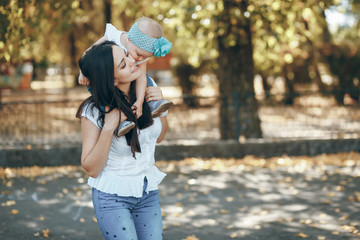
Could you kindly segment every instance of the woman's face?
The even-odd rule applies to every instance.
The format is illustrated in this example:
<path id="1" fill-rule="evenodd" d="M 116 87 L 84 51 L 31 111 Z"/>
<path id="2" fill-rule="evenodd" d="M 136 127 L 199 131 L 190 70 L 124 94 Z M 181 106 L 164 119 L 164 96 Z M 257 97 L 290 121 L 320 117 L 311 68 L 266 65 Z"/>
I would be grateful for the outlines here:
<path id="1" fill-rule="evenodd" d="M 140 48 L 135 45 L 128 39 L 127 49 L 129 54 L 136 60 L 134 61 L 141 61 L 146 59 L 147 58 L 154 56 L 154 54 L 150 52 L 144 50 Z"/>
<path id="2" fill-rule="evenodd" d="M 125 50 L 120 47 L 115 45 L 112 46 L 114 65 L 114 79 L 120 89 L 121 86 L 129 85 L 129 83 L 135 80 L 140 77 L 141 73 L 141 72 L 140 68 L 136 65 L 135 64 L 135 60 L 130 56 L 125 54 Z"/>

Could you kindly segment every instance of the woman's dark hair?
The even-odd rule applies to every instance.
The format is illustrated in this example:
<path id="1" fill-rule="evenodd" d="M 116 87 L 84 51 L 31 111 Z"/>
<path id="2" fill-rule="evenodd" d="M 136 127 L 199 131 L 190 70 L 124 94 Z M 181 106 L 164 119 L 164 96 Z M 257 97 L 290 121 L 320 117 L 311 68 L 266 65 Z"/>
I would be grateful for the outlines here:
<path id="1" fill-rule="evenodd" d="M 109 41 L 105 42 L 94 46 L 84 54 L 84 55 L 78 62 L 80 68 L 84 76 L 89 79 L 89 91 L 91 92 L 91 96 L 82 102 L 77 111 L 76 116 L 77 118 L 81 118 L 82 109 L 86 106 L 91 106 L 91 112 L 95 106 L 99 110 L 100 114 L 98 118 L 98 124 L 101 128 L 104 124 L 105 113 L 105 106 L 109 106 L 110 111 L 116 108 L 123 112 L 126 116 L 128 120 L 132 121 L 137 125 L 130 131 L 125 136 L 128 144 L 131 148 L 134 158 L 135 156 L 135 152 L 141 152 L 141 149 L 138 138 L 138 133 L 137 129 L 142 129 L 150 126 L 153 122 L 150 109 L 145 100 L 143 104 L 143 114 L 138 120 L 132 111 L 131 107 L 136 100 L 135 81 L 131 81 L 129 94 L 127 98 L 126 94 L 114 86 L 114 67 L 112 47 L 116 43 Z M 121 119 L 119 119 L 119 124 L 118 129 L 120 125 Z M 116 134 L 118 130 L 114 131 Z"/>

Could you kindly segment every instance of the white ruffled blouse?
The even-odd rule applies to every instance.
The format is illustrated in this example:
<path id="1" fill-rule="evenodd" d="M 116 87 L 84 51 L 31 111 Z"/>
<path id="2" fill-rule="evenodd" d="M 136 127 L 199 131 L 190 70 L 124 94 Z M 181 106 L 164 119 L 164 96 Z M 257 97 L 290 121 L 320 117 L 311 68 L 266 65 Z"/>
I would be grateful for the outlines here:
<path id="1" fill-rule="evenodd" d="M 141 153 L 137 152 L 135 154 L 135 158 L 133 157 L 130 146 L 127 145 L 126 140 L 124 136 L 118 138 L 114 136 L 113 137 L 106 165 L 97 178 L 89 177 L 88 181 L 88 185 L 101 191 L 112 194 L 116 194 L 119 196 L 123 196 L 142 197 L 144 180 L 146 176 L 148 183 L 146 192 L 152 191 L 158 189 L 158 185 L 166 175 L 155 166 L 155 149 L 156 141 L 160 134 L 162 129 L 160 118 L 154 118 L 154 123 L 148 127 L 139 131 L 139 141 L 141 148 Z M 100 129 L 97 120 L 99 113 L 98 109 L 95 107 L 91 109 L 90 104 L 84 107 L 81 116 L 88 119 Z"/>

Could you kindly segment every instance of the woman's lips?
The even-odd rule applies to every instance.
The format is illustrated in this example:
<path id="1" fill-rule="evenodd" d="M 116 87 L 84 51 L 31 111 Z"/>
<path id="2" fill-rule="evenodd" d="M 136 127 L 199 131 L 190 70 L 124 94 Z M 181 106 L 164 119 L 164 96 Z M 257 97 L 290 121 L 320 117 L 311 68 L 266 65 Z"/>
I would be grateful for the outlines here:
<path id="1" fill-rule="evenodd" d="M 132 73 L 136 72 L 139 68 L 138 66 L 135 66 L 132 72 Z"/>

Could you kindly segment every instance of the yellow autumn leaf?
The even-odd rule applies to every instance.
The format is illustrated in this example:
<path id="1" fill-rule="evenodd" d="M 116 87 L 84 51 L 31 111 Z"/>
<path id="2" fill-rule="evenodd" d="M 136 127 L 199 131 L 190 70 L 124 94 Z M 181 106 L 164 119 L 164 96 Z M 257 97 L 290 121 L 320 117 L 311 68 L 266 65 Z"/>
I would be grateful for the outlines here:
<path id="1" fill-rule="evenodd" d="M 355 202 L 355 200 L 353 196 L 348 196 L 348 201 L 353 202 Z"/>
<path id="2" fill-rule="evenodd" d="M 11 212 L 11 214 L 15 215 L 19 214 L 19 211 L 16 209 L 12 209 Z"/>
<path id="3" fill-rule="evenodd" d="M 68 194 L 69 192 L 70 191 L 66 188 L 63 188 L 62 191 L 64 194 Z"/>
<path id="4" fill-rule="evenodd" d="M 227 197 L 226 200 L 228 202 L 233 202 L 234 200 L 234 198 L 232 197 Z"/>
<path id="5" fill-rule="evenodd" d="M 174 204 L 179 207 L 183 207 L 183 204 L 181 202 L 178 202 Z"/>
<path id="6" fill-rule="evenodd" d="M 296 236 L 298 236 L 302 238 L 307 238 L 310 236 L 304 233 L 300 233 Z"/>
<path id="7" fill-rule="evenodd" d="M 201 240 L 194 235 L 190 235 L 192 236 L 188 236 L 184 239 L 181 240 Z"/>
<path id="8" fill-rule="evenodd" d="M 234 233 L 233 233 L 229 236 L 232 240 L 233 239 L 238 237 L 238 234 Z"/>
<path id="9" fill-rule="evenodd" d="M 50 230 L 49 229 L 46 229 L 42 230 L 42 231 L 44 239 L 45 238 L 49 238 L 50 236 Z"/>
<path id="10" fill-rule="evenodd" d="M 329 192 L 326 194 L 328 197 L 332 197 L 335 196 L 335 193 L 333 192 Z"/>
<path id="11" fill-rule="evenodd" d="M 349 216 L 347 215 L 345 215 L 341 217 L 340 216 L 339 221 L 342 221 L 348 219 Z"/>
<path id="12" fill-rule="evenodd" d="M 356 192 L 358 191 L 354 192 L 355 197 L 356 201 L 358 201 L 359 203 L 360 199 L 360 192 Z"/>
<path id="13" fill-rule="evenodd" d="M 2 207 L 6 206 L 9 207 L 7 206 L 12 206 L 16 204 L 16 202 L 12 200 L 10 200 L 6 202 L 1 204 L 1 206 L 4 206 Z"/>
<path id="14" fill-rule="evenodd" d="M 224 214 L 228 214 L 229 212 L 229 210 L 223 209 L 222 210 L 221 208 L 220 213 Z"/>

